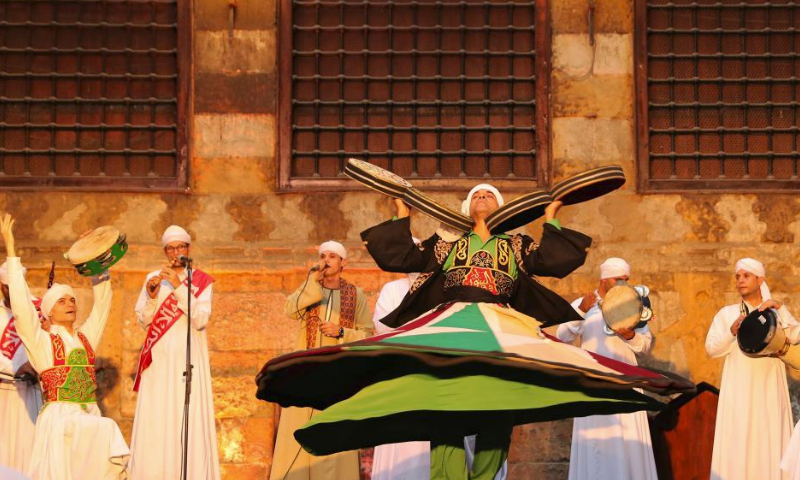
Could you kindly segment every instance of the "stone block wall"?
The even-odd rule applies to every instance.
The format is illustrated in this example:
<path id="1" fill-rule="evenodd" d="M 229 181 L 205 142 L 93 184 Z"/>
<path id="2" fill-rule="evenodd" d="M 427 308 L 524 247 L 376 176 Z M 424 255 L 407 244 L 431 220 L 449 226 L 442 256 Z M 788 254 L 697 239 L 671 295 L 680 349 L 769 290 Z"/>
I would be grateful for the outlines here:
<path id="1" fill-rule="evenodd" d="M 292 323 L 281 314 L 285 295 L 299 286 L 321 240 L 338 239 L 347 245 L 351 259 L 345 276 L 366 291 L 373 305 L 381 285 L 397 276 L 380 272 L 360 245 L 358 232 L 392 215 L 388 201 L 377 194 L 364 191 L 308 194 L 277 192 L 276 138 L 277 134 L 276 7 L 275 0 L 237 0 L 235 29 L 229 38 L 227 1 L 194 0 L 194 101 L 190 193 L 68 193 L 52 191 L 0 192 L 0 209 L 18 216 L 18 242 L 34 293 L 41 293 L 50 261 L 58 259 L 57 280 L 79 286 L 79 302 L 85 316 L 92 301 L 88 281 L 77 276 L 60 256 L 83 230 L 112 223 L 127 233 L 131 247 L 127 257 L 112 270 L 115 293 L 112 315 L 100 350 L 102 409 L 130 434 L 136 399 L 131 389 L 138 353 L 144 335 L 132 312 L 146 273 L 164 265 L 159 235 L 172 222 L 185 226 L 194 237 L 193 253 L 197 266 L 216 276 L 214 308 L 208 332 L 221 463 L 225 480 L 262 480 L 268 476 L 275 428 L 273 406 L 254 399 L 254 375 L 265 361 L 292 349 Z M 586 0 L 551 1 L 552 43 L 551 95 L 553 178 L 557 180 L 586 168 L 609 163 L 623 164 L 630 182 L 621 190 L 602 199 L 562 210 L 561 222 L 595 238 L 587 264 L 565 280 L 544 282 L 569 300 L 595 288 L 599 263 L 608 256 L 624 256 L 634 266 L 633 280 L 651 285 L 658 320 L 652 326 L 656 339 L 652 353 L 642 363 L 672 370 L 696 380 L 719 384 L 722 362 L 706 358 L 704 338 L 716 309 L 736 299 L 731 270 L 737 257 L 754 256 L 765 261 L 773 294 L 800 315 L 800 201 L 795 194 L 639 194 L 635 188 L 635 158 L 632 0 L 596 0 L 595 46 L 589 44 Z M 511 480 L 567 478 L 571 420 L 527 426 L 516 430 L 509 459 Z M 431 219 L 416 216 L 412 222 L 416 236 L 427 237 L 437 226 Z M 431 191 L 432 196 L 453 206 L 460 202 L 459 194 Z M 526 228 L 534 237 L 541 235 L 540 222 Z M 800 388 L 793 373 L 791 386 L 795 403 Z"/>

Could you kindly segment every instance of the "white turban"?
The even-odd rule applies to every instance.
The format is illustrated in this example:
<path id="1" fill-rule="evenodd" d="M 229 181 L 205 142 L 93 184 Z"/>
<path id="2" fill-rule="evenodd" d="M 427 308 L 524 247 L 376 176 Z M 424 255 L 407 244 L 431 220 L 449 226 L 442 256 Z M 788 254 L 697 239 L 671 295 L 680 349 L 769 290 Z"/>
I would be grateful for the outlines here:
<path id="1" fill-rule="evenodd" d="M 7 262 L 4 262 L 0 268 L 0 283 L 7 285 L 9 285 L 9 280 L 7 268 Z M 27 270 L 25 267 L 21 267 L 23 277 L 26 277 Z"/>
<path id="2" fill-rule="evenodd" d="M 468 194 L 466 198 L 462 203 L 461 211 L 465 216 L 470 216 L 470 206 L 473 195 L 477 192 L 481 190 L 487 190 L 493 193 L 498 203 L 498 206 L 502 206 L 504 204 L 504 200 L 501 194 L 496 188 L 489 184 L 479 184 L 472 188 Z"/>
<path id="3" fill-rule="evenodd" d="M 631 271 L 631 267 L 624 259 L 616 257 L 611 257 L 604 261 L 600 266 L 600 278 L 603 279 L 613 278 L 625 276 L 629 276 Z"/>
<path id="4" fill-rule="evenodd" d="M 164 232 L 161 239 L 163 247 L 167 245 L 172 242 L 179 241 L 187 244 L 191 244 L 191 237 L 185 229 L 179 226 L 175 225 L 170 225 Z"/>
<path id="5" fill-rule="evenodd" d="M 742 270 L 746 271 L 758 277 L 765 278 L 766 274 L 764 265 L 759 261 L 752 258 L 742 258 L 735 264 L 735 272 Z M 762 300 L 765 301 L 771 298 L 771 294 L 765 279 L 760 285 Z"/>
<path id="6" fill-rule="evenodd" d="M 76 296 L 72 287 L 62 284 L 54 283 L 50 289 L 49 288 L 42 298 L 41 303 L 41 311 L 44 316 L 49 319 L 50 315 L 52 309 L 59 299 L 67 295 L 72 296 L 74 299 Z"/>
<path id="7" fill-rule="evenodd" d="M 343 259 L 347 259 L 347 252 L 345 248 L 341 243 L 331 240 L 321 244 L 319 248 L 319 254 L 321 255 L 322 253 L 327 251 L 332 252 L 338 255 Z"/>

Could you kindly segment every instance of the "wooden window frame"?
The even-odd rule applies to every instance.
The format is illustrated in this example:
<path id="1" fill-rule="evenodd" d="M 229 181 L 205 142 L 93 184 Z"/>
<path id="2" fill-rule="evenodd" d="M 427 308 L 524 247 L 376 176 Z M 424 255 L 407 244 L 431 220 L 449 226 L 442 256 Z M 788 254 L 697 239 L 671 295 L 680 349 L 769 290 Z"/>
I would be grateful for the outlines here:
<path id="1" fill-rule="evenodd" d="M 278 0 L 278 37 L 277 41 L 279 77 L 277 111 L 278 132 L 276 149 L 278 166 L 277 185 L 279 191 L 353 191 L 366 189 L 346 177 L 313 179 L 291 177 L 292 147 L 292 43 L 293 39 L 292 0 Z M 550 144 L 551 120 L 549 93 L 551 66 L 551 47 L 550 2 L 546 0 L 532 0 L 536 7 L 535 32 L 535 60 L 534 73 L 535 77 L 536 125 L 535 140 L 536 152 L 536 184 L 532 185 L 529 179 L 498 179 L 487 177 L 497 187 L 505 191 L 529 192 L 533 189 L 549 186 L 552 177 Z M 440 179 L 417 179 L 413 181 L 415 187 L 444 191 L 459 191 L 473 187 L 477 180 L 447 177 Z"/>
<path id="2" fill-rule="evenodd" d="M 636 145 L 637 189 L 639 193 L 784 193 L 797 192 L 800 187 L 800 180 L 783 179 L 779 180 L 749 179 L 650 179 L 648 101 L 647 23 L 647 0 L 634 0 L 634 53 L 635 71 L 634 75 L 635 93 L 634 103 L 637 147 Z"/>
<path id="3" fill-rule="evenodd" d="M 135 177 L 127 179 L 119 176 L 107 177 L 54 177 L 50 178 L 34 177 L 7 177 L 0 175 L 0 191 L 39 191 L 43 189 L 59 191 L 162 192 L 188 193 L 190 169 L 192 124 L 193 74 L 192 66 L 193 50 L 193 9 L 194 0 L 177 0 L 177 58 L 176 62 L 177 80 L 176 163 L 176 177 L 149 178 Z"/>

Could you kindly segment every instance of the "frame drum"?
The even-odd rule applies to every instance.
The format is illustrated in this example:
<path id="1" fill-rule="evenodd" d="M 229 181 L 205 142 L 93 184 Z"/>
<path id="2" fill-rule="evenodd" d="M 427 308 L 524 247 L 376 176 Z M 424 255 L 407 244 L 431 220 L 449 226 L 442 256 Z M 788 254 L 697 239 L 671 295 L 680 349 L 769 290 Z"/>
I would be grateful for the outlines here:
<path id="1" fill-rule="evenodd" d="M 511 201 L 505 204 L 486 218 L 486 224 L 492 234 L 504 233 L 526 225 L 530 223 L 544 215 L 545 209 L 552 201 L 551 195 L 546 190 L 536 190 Z"/>
<path id="2" fill-rule="evenodd" d="M 405 192 L 403 199 L 408 205 L 419 210 L 423 213 L 460 232 L 467 232 L 473 227 L 473 220 L 437 202 L 420 191 L 412 187 Z"/>
<path id="3" fill-rule="evenodd" d="M 344 174 L 369 188 L 394 198 L 402 198 L 407 190 L 412 187 L 411 183 L 399 176 L 391 172 L 380 167 L 367 162 L 351 158 L 347 162 L 344 169 Z"/>
<path id="4" fill-rule="evenodd" d="M 640 294 L 634 287 L 625 282 L 619 282 L 606 292 L 605 296 L 600 302 L 600 306 L 606 326 L 611 330 L 611 334 L 615 334 L 615 331 L 621 328 L 633 329 L 638 325 L 642 318 L 644 307 Z"/>
<path id="5" fill-rule="evenodd" d="M 748 314 L 742 322 L 737 337 L 737 342 L 741 351 L 746 355 L 752 357 L 777 357 L 796 370 L 800 370 L 800 350 L 789 343 L 784 331 L 779 324 L 777 311 L 773 309 L 767 309 L 763 311 L 754 310 Z"/>
<path id="6" fill-rule="evenodd" d="M 73 264 L 80 274 L 84 276 L 98 275 L 119 261 L 129 249 L 126 240 L 126 236 L 113 226 L 103 226 L 94 230 L 74 243 L 64 257 Z"/>
<path id="7" fill-rule="evenodd" d="M 626 181 L 622 167 L 616 164 L 592 169 L 566 179 L 554 185 L 551 190 L 551 194 L 554 201 L 561 201 L 566 205 L 572 205 L 594 199 L 620 188 Z"/>

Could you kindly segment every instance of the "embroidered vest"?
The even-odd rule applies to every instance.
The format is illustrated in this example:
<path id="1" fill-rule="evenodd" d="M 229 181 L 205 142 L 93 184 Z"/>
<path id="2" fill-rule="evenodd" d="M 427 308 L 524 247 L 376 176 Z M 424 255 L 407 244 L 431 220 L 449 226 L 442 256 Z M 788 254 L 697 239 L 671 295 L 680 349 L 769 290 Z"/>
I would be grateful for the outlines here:
<path id="1" fill-rule="evenodd" d="M 478 250 L 469 256 L 469 237 L 464 236 L 456 243 L 450 254 L 453 260 L 452 265 L 445 273 L 445 289 L 462 286 L 468 286 L 480 288 L 488 291 L 495 295 L 511 297 L 513 293 L 514 283 L 514 278 L 511 273 L 514 260 L 513 252 L 509 241 L 503 238 L 497 238 L 495 255 L 486 250 Z"/>
<path id="2" fill-rule="evenodd" d="M 347 282 L 343 279 L 340 279 L 340 301 L 339 324 L 342 327 L 352 329 L 355 324 L 355 313 L 357 301 L 357 290 L 355 286 Z M 319 316 L 320 310 L 320 303 L 307 310 L 308 316 L 306 320 L 306 348 L 315 348 L 319 327 L 322 321 Z"/>
<path id="3" fill-rule="evenodd" d="M 77 336 L 85 348 L 74 348 L 67 357 L 64 343 L 60 336 L 50 333 L 54 362 L 54 366 L 41 372 L 40 378 L 45 406 L 54 402 L 67 402 L 80 404 L 84 410 L 90 403 L 97 403 L 95 394 L 97 387 L 95 368 L 95 355 L 89 342 L 82 333 L 78 331 Z"/>

